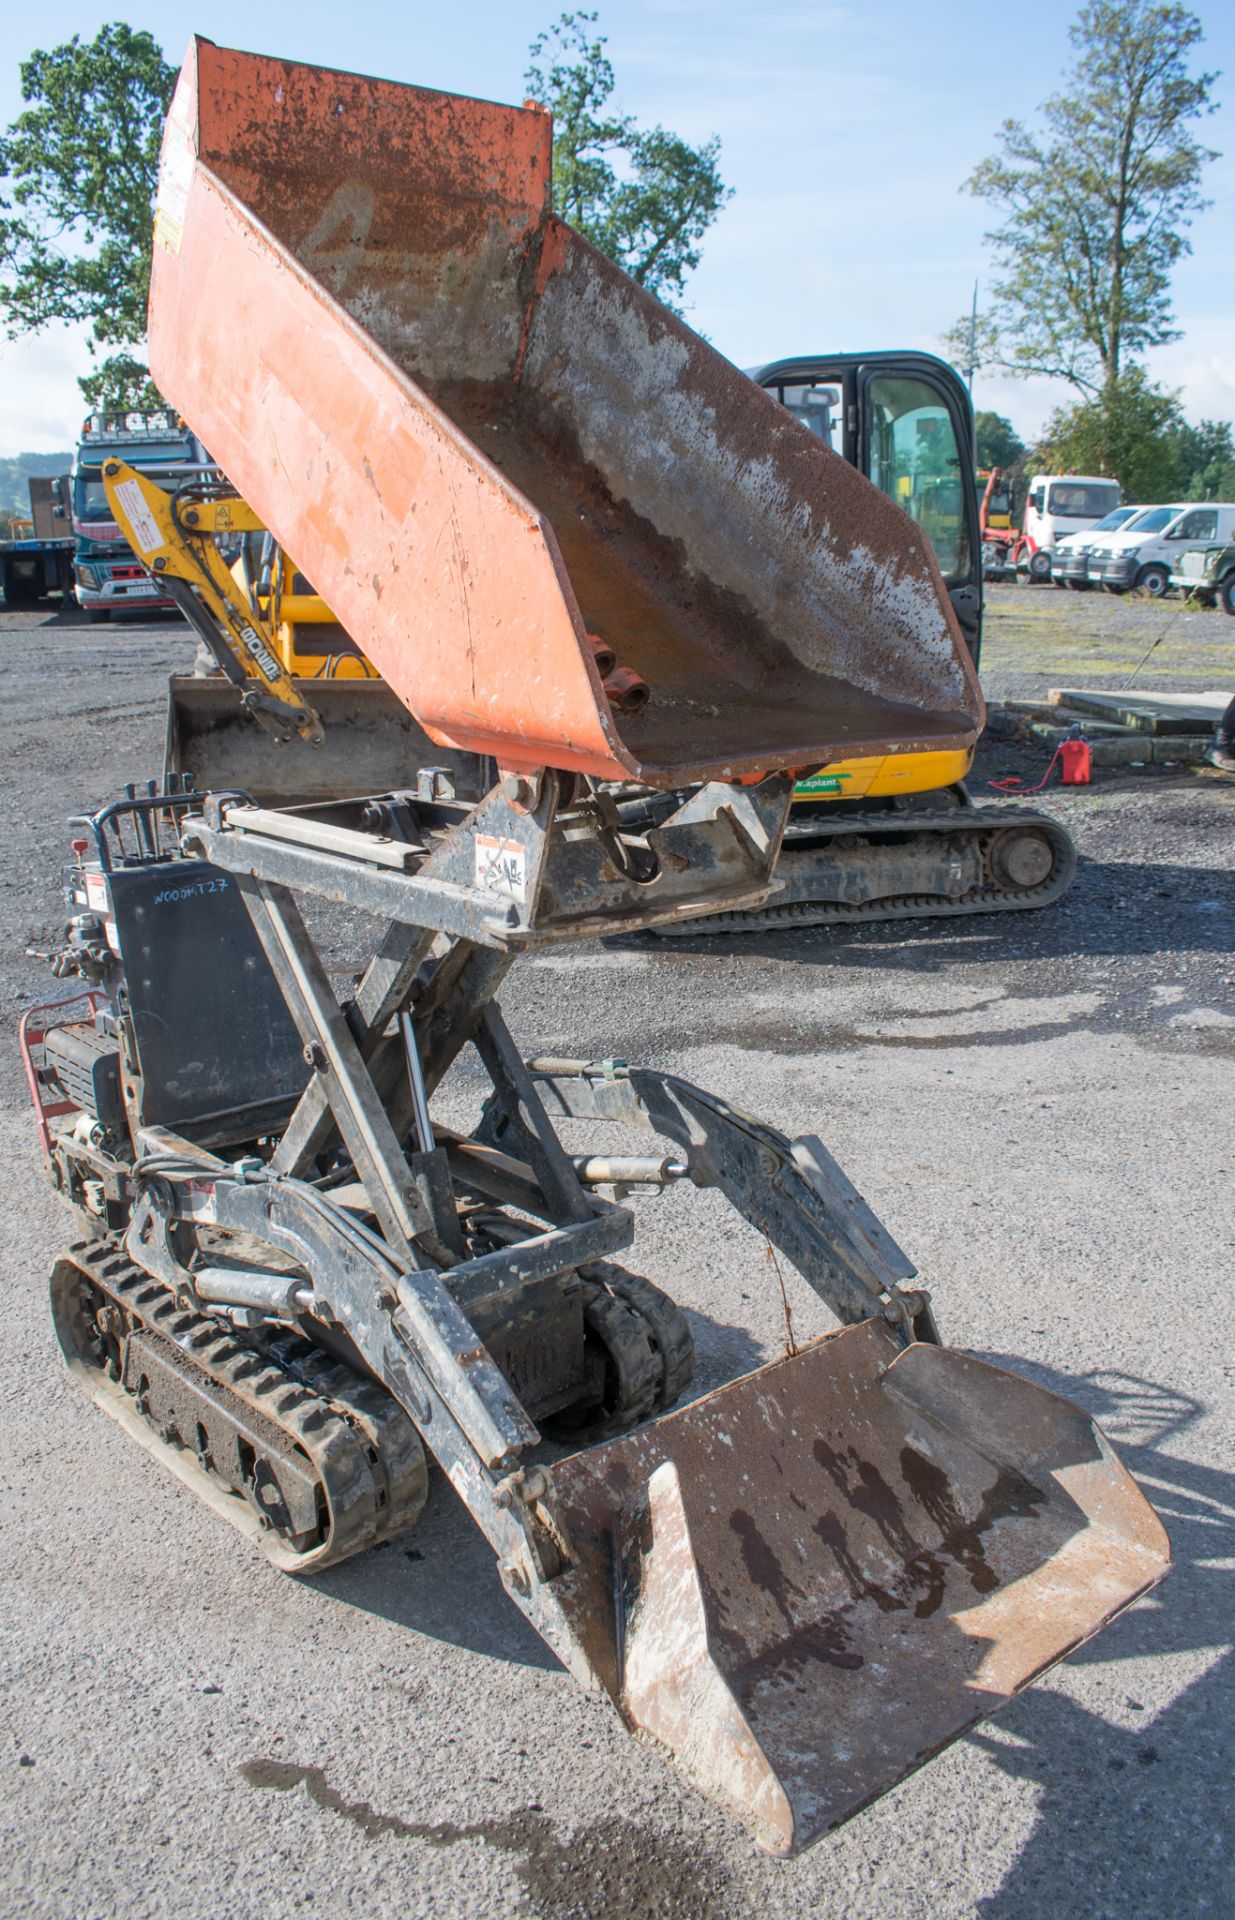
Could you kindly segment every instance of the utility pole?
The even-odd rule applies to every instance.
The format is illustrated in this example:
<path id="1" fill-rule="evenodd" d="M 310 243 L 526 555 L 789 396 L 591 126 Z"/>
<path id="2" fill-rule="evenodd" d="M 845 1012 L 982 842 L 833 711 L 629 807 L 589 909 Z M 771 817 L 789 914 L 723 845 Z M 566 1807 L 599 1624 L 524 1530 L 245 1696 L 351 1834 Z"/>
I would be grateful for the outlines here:
<path id="1" fill-rule="evenodd" d="M 968 366 L 965 371 L 966 382 L 971 394 L 976 362 L 976 336 L 978 312 L 978 281 L 975 276 L 973 291 L 969 340 Z"/>

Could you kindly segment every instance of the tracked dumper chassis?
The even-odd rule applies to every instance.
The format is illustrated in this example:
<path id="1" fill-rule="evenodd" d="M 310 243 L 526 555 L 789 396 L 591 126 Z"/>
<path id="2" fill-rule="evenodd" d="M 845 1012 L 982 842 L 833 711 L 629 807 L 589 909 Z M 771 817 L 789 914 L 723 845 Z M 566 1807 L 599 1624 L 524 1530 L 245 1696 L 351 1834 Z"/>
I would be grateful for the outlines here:
<path id="1" fill-rule="evenodd" d="M 517 950 L 642 918 L 649 886 L 756 901 L 768 883 L 791 786 L 705 787 L 641 834 L 550 774 L 480 805 L 389 797 L 384 816 L 404 837 L 362 826 L 381 805 L 275 813 L 226 796 L 134 795 L 88 821 L 69 880 L 70 938 L 60 968 L 84 975 L 87 991 L 26 1018 L 24 1039 L 51 1179 L 87 1233 L 53 1273 L 52 1314 L 68 1363 L 93 1400 L 282 1569 L 311 1574 L 414 1524 L 434 1457 L 493 1546 L 507 1591 L 566 1664 L 776 1852 L 793 1851 L 846 1817 L 1093 1632 L 1166 1570 L 1158 1521 L 1089 1420 L 1039 1388 L 941 1348 L 927 1292 L 819 1140 L 788 1137 L 674 1075 L 616 1063 L 521 1057 L 495 998 Z M 664 1196 L 682 1181 L 717 1190 L 829 1307 L 839 1330 L 684 1407 L 693 1348 L 683 1312 L 625 1262 L 637 1225 L 631 1198 Z M 349 1000 L 336 999 L 296 897 L 348 898 L 387 915 L 389 930 Z M 481 1064 L 489 1090 L 470 1134 L 436 1123 L 429 1104 L 464 1048 Z"/>
<path id="2" fill-rule="evenodd" d="M 253 1539 L 274 1565 L 288 1572 L 317 1572 L 403 1531 L 418 1518 L 428 1490 L 425 1454 L 413 1423 L 394 1398 L 356 1368 L 340 1362 L 298 1332 L 274 1324 L 244 1330 L 178 1303 L 176 1296 L 128 1258 L 120 1241 L 107 1238 L 75 1245 L 54 1269 L 51 1288 L 53 1323 L 69 1366 L 92 1399 L 224 1518 Z"/>
<path id="3" fill-rule="evenodd" d="M 29 1013 L 22 1034 L 49 1177 L 76 1220 L 79 1245 L 56 1267 L 52 1307 L 69 1362 L 92 1396 L 283 1566 L 310 1572 L 412 1520 L 434 1462 L 491 1544 L 506 1592 L 572 1673 L 775 1853 L 792 1853 L 875 1798 L 1104 1625 L 1167 1571 L 1162 1526 L 1092 1421 L 1027 1381 L 945 1348 L 916 1272 L 818 1139 L 793 1137 L 672 1074 L 614 1060 L 525 1058 L 498 1004 L 513 960 L 570 941 L 758 908 L 771 896 L 797 774 L 851 755 L 969 748 L 982 718 L 975 677 L 931 554 L 893 504 L 552 215 L 548 116 L 221 50 L 197 40 L 182 66 L 165 136 L 150 304 L 151 373 L 431 741 L 498 766 L 478 801 L 442 766 L 336 803 L 271 809 L 242 793 L 135 792 L 76 827 L 61 975 L 78 974 L 77 999 Z M 685 1183 L 717 1195 L 826 1308 L 831 1331 L 693 1401 L 688 1319 L 639 1274 L 640 1222 Z M 323 901 L 385 928 L 353 990 L 337 993 L 312 929 Z"/>

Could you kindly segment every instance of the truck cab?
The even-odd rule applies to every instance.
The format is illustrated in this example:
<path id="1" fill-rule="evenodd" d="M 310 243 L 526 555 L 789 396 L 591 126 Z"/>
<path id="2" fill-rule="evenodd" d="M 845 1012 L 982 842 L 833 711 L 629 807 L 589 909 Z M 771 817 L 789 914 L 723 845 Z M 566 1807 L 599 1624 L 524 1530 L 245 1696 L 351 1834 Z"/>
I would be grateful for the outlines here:
<path id="1" fill-rule="evenodd" d="M 1017 551 L 1017 565 L 1026 569 L 1032 581 L 1043 583 L 1051 579 L 1059 539 L 1090 529 L 1122 504 L 1120 484 L 1108 477 L 1071 474 L 1040 474 L 1033 475 L 1027 495 L 1022 536 Z"/>
<path id="2" fill-rule="evenodd" d="M 105 621 L 116 611 L 173 607 L 124 539 L 107 502 L 102 475 L 103 461 L 114 456 L 151 475 L 170 493 L 191 476 L 214 471 L 208 453 L 182 419 L 169 408 L 150 411 L 96 412 L 86 418 L 76 452 L 71 480 L 72 529 L 76 544 L 74 567 L 78 602 L 93 621 Z"/>
<path id="3" fill-rule="evenodd" d="M 981 540 L 971 400 L 956 370 L 935 356 L 907 350 L 858 354 L 804 355 L 750 369 L 751 377 L 788 408 L 839 455 L 862 472 L 917 523 L 928 540 L 974 663 L 979 662 L 982 618 Z"/>

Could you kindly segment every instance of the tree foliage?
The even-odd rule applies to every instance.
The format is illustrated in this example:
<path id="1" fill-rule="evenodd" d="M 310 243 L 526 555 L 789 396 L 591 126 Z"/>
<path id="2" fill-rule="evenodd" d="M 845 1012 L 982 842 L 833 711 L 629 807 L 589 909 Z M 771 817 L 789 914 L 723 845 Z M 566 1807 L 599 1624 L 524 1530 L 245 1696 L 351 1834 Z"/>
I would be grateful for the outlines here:
<path id="1" fill-rule="evenodd" d="M 1235 447 L 1231 424 L 1205 420 L 1194 426 L 1183 419 L 1178 395 L 1152 385 L 1140 369 L 1132 368 L 1097 397 L 1057 411 L 1048 424 L 1036 457 L 1047 470 L 1103 473 L 1118 479 L 1127 498 L 1139 502 L 1235 499 Z"/>
<path id="2" fill-rule="evenodd" d="M 1175 338 L 1170 292 L 1171 270 L 1190 249 L 1186 229 L 1204 204 L 1199 185 L 1205 164 L 1216 156 L 1195 137 L 1194 123 L 1216 109 L 1210 97 L 1216 74 L 1191 72 L 1188 59 L 1203 37 L 1201 23 L 1186 7 L 1149 0 L 1089 0 L 1069 34 L 1075 53 L 1072 88 L 1045 101 L 1037 129 L 1009 119 L 999 131 L 999 151 L 978 165 L 966 187 L 998 211 L 1001 223 L 989 234 L 1001 275 L 978 339 L 979 361 L 1019 373 L 1061 377 L 1086 396 L 1120 381 L 1127 366 L 1146 350 Z M 954 356 L 970 336 L 967 318 L 949 336 Z"/>
<path id="3" fill-rule="evenodd" d="M 140 347 L 145 336 L 153 209 L 161 132 L 176 76 L 151 35 L 113 22 L 86 44 L 77 36 L 50 51 L 34 53 L 20 68 L 24 109 L 0 139 L 0 304 L 9 338 L 39 331 L 51 322 L 88 322 L 92 349 Z M 131 350 L 108 355 L 80 385 L 92 405 L 139 405 L 153 394 L 145 366 Z"/>
<path id="4" fill-rule="evenodd" d="M 1024 444 L 1007 418 L 989 410 L 980 410 L 975 413 L 975 432 L 977 464 L 980 469 L 998 468 L 1004 472 L 1009 471 L 1026 451 Z"/>
<path id="5" fill-rule="evenodd" d="M 555 211 L 670 308 L 683 291 L 686 277 L 699 263 L 703 236 L 731 195 L 719 175 L 720 142 L 715 136 L 697 148 L 659 126 L 641 129 L 631 117 L 614 113 L 609 104 L 616 85 L 604 35 L 595 32 L 596 12 L 565 13 L 531 44 L 526 80 L 530 96 L 554 114 L 553 194 Z"/>
<path id="6" fill-rule="evenodd" d="M 28 481 L 31 476 L 55 476 L 67 474 L 72 466 L 72 449 L 58 453 L 22 453 L 15 456 L 0 457 L 0 514 L 28 515 L 30 508 Z"/>
<path id="7" fill-rule="evenodd" d="M 1235 441 L 1231 423 L 1203 420 L 1198 425 L 1182 424 L 1173 436 L 1179 465 L 1180 485 L 1177 497 L 1193 500 L 1235 501 Z"/>
<path id="8" fill-rule="evenodd" d="M 1179 466 L 1175 435 L 1183 423 L 1177 396 L 1154 387 L 1139 369 L 1131 369 L 1106 387 L 1100 396 L 1056 411 L 1046 427 L 1041 454 L 1049 471 L 1103 474 L 1118 479 L 1126 498 L 1139 502 L 1167 501 L 1178 493 Z"/>

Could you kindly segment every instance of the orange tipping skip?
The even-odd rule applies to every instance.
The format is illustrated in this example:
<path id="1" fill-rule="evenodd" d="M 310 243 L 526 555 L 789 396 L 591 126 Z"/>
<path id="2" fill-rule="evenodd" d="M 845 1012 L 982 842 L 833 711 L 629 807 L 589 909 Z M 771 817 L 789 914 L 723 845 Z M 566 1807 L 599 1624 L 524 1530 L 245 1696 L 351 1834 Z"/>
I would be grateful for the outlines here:
<path id="1" fill-rule="evenodd" d="M 494 755 L 504 767 L 553 767 L 664 786 L 877 753 L 967 747 L 982 723 L 981 695 L 927 540 L 895 505 L 550 211 L 550 115 L 218 48 L 199 38 L 190 45 L 164 135 L 149 320 L 152 374 L 405 705 L 439 744 Z M 634 712 L 607 698 L 596 662 L 596 640 L 649 690 Z"/>

